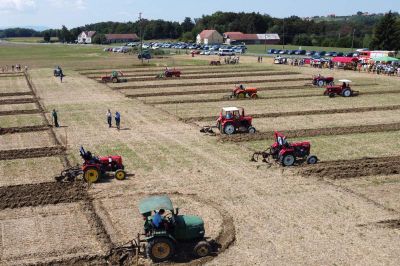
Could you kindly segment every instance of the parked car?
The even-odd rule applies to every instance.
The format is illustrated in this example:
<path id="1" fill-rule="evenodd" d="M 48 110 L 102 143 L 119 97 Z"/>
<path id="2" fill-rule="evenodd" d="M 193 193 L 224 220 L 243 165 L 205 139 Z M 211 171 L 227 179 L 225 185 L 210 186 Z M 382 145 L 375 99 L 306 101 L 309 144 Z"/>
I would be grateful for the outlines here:
<path id="1" fill-rule="evenodd" d="M 298 50 L 294 53 L 297 55 L 305 55 L 306 54 L 306 50 Z"/>
<path id="2" fill-rule="evenodd" d="M 337 56 L 340 57 L 344 56 L 344 53 L 343 52 L 339 52 L 338 51 Z"/>
<path id="3" fill-rule="evenodd" d="M 294 55 L 296 51 L 297 50 L 288 50 L 288 53 L 286 54 L 293 55 Z"/>
<path id="4" fill-rule="evenodd" d="M 220 48 L 219 51 L 218 55 L 219 54 L 221 56 L 230 56 L 234 55 L 234 51 L 231 49 L 226 49 Z"/>
<path id="5" fill-rule="evenodd" d="M 275 50 L 276 49 L 270 49 L 266 51 L 268 52 L 266 53 L 270 54 L 274 54 Z"/>
<path id="6" fill-rule="evenodd" d="M 288 52 L 288 50 L 282 50 L 278 53 L 281 54 L 287 54 Z"/>
<path id="7" fill-rule="evenodd" d="M 310 51 L 306 52 L 306 54 L 307 56 L 311 56 L 315 54 L 317 52 L 313 51 Z"/>
<path id="8" fill-rule="evenodd" d="M 281 50 L 276 50 L 275 49 L 274 54 L 280 54 Z"/>

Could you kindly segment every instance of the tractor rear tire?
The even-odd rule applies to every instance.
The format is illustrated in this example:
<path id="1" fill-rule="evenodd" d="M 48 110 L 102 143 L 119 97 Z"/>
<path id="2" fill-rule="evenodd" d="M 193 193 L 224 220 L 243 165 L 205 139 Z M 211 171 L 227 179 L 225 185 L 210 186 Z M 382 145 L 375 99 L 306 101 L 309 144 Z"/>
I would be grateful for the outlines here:
<path id="1" fill-rule="evenodd" d="M 117 171 L 116 169 L 115 175 L 114 175 L 117 180 L 124 180 L 126 177 L 126 172 L 122 169 L 118 169 Z"/>
<path id="2" fill-rule="evenodd" d="M 307 164 L 316 164 L 318 162 L 318 158 L 316 156 L 312 155 L 313 156 L 309 156 L 307 159 Z"/>
<path id="3" fill-rule="evenodd" d="M 285 167 L 294 165 L 295 161 L 295 157 L 291 154 L 286 154 L 288 155 L 284 155 L 281 159 L 281 162 L 284 167 L 285 165 Z"/>
<path id="4" fill-rule="evenodd" d="M 319 80 L 318 82 L 318 86 L 321 87 L 323 87 L 325 83 L 323 80 Z"/>
<path id="5" fill-rule="evenodd" d="M 352 93 L 350 89 L 344 89 L 342 92 L 342 96 L 345 97 L 349 97 L 353 94 Z"/>
<path id="6" fill-rule="evenodd" d="M 194 255 L 199 258 L 207 256 L 211 253 L 211 245 L 206 241 L 199 241 L 194 248 Z"/>
<path id="7" fill-rule="evenodd" d="M 235 132 L 235 128 L 233 124 L 229 123 L 225 125 L 223 130 L 225 134 L 230 135 L 234 134 Z"/>
<path id="8" fill-rule="evenodd" d="M 157 263 L 169 260 L 175 253 L 175 246 L 173 242 L 169 239 L 164 237 L 157 237 L 151 240 L 150 240 L 148 244 L 146 249 L 148 257 L 154 262 Z"/>
<path id="9" fill-rule="evenodd" d="M 112 83 L 118 83 L 118 78 L 114 77 L 112 79 Z"/>
<path id="10" fill-rule="evenodd" d="M 98 179 L 100 175 L 100 174 L 99 170 L 95 167 L 89 167 L 84 171 L 83 175 L 86 182 L 91 183 L 95 183 Z"/>
<path id="11" fill-rule="evenodd" d="M 257 93 L 253 93 L 250 97 L 252 99 L 258 99 L 258 94 Z"/>
<path id="12" fill-rule="evenodd" d="M 256 133 L 256 129 L 253 127 L 251 125 L 248 129 L 248 133 L 252 134 Z"/>

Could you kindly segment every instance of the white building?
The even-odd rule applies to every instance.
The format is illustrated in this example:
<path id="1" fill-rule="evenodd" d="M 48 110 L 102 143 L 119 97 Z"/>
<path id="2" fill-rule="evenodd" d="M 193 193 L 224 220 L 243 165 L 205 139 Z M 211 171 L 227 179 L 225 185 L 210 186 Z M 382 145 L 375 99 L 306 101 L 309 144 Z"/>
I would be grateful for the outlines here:
<path id="1" fill-rule="evenodd" d="M 82 33 L 78 35 L 78 40 L 77 38 L 78 43 L 85 43 L 89 44 L 92 43 L 92 39 L 96 33 L 96 31 L 83 31 Z"/>
<path id="2" fill-rule="evenodd" d="M 199 34 L 197 35 L 196 39 L 196 43 L 199 44 L 207 44 L 205 45 L 212 44 L 221 44 L 223 41 L 223 37 L 218 31 L 214 30 L 204 30 Z"/>

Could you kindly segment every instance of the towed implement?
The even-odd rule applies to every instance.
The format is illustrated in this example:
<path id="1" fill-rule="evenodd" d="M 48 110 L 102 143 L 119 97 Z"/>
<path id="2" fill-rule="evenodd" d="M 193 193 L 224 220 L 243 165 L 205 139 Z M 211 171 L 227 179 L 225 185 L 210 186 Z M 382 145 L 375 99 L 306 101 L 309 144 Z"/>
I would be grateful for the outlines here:
<path id="1" fill-rule="evenodd" d="M 60 175 L 55 177 L 56 181 L 60 182 L 63 181 L 74 181 L 79 178 L 83 178 L 86 182 L 91 183 L 95 183 L 100 177 L 104 175 L 108 172 L 114 172 L 115 179 L 121 180 L 125 179 L 126 173 L 124 170 L 124 166 L 122 163 L 122 156 L 107 156 L 101 157 L 93 156 L 90 151 L 85 151 L 82 146 L 80 149 L 80 154 L 84 162 L 80 167 L 79 165 L 63 170 Z"/>
<path id="2" fill-rule="evenodd" d="M 267 150 L 263 151 L 255 152 L 252 156 L 251 161 L 257 162 L 260 156 L 262 157 L 262 161 L 271 164 L 271 159 L 276 162 L 277 162 L 283 166 L 291 166 L 295 164 L 300 164 L 306 162 L 309 164 L 315 164 L 318 162 L 318 158 L 314 155 L 310 155 L 311 146 L 310 142 L 306 141 L 289 143 L 284 135 L 276 131 L 274 134 L 275 142 Z"/>

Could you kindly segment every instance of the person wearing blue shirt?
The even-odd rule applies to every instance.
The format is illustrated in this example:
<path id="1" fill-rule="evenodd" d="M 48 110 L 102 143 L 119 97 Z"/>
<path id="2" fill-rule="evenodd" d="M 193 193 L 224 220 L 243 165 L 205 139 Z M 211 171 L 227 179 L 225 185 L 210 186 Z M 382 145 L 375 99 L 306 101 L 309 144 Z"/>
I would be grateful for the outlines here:
<path id="1" fill-rule="evenodd" d="M 117 129 L 120 130 L 120 113 L 117 111 L 115 114 L 115 120 Z"/>
<path id="2" fill-rule="evenodd" d="M 159 228 L 161 224 L 162 225 L 163 218 L 162 216 L 165 212 L 165 210 L 164 209 L 160 209 L 159 211 L 155 213 L 152 219 L 152 222 L 155 227 L 158 228 Z"/>

